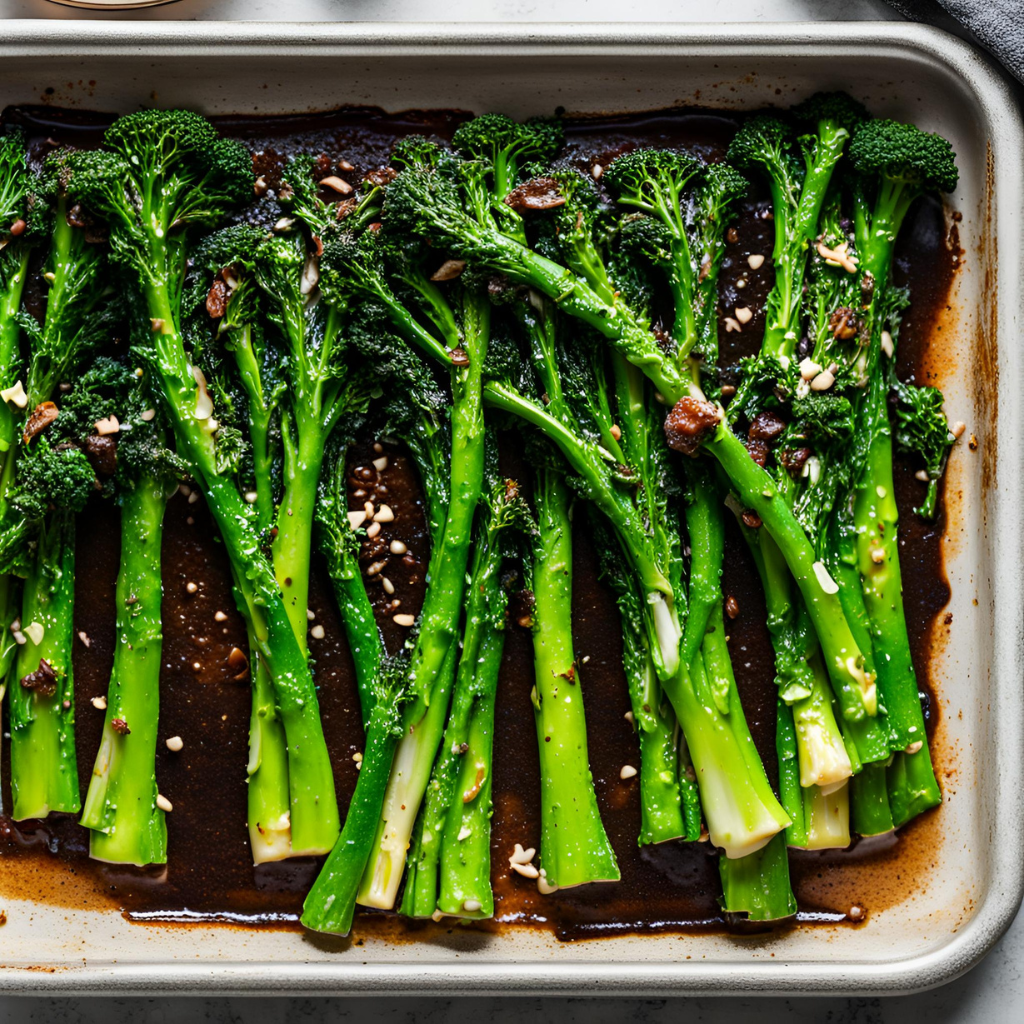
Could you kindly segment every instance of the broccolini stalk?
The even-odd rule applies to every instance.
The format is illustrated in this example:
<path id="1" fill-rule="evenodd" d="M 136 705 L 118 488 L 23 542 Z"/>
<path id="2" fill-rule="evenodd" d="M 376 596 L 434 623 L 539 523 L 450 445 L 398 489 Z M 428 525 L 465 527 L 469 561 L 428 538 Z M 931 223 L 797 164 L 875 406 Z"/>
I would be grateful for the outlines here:
<path id="1" fill-rule="evenodd" d="M 74 516 L 85 504 L 95 475 L 82 451 L 63 451 L 50 443 L 51 425 L 60 413 L 52 400 L 82 357 L 101 337 L 107 324 L 100 311 L 106 296 L 99 284 L 101 256 L 97 248 L 86 243 L 83 232 L 68 223 L 63 154 L 57 154 L 46 163 L 44 183 L 53 203 L 50 246 L 43 277 L 49 286 L 42 327 L 25 318 L 24 329 L 29 336 L 30 354 L 27 377 L 27 408 L 32 410 L 24 424 L 16 464 L 18 498 L 11 494 L 13 506 L 26 517 L 20 526 L 27 532 L 38 529 L 38 545 L 25 544 L 21 624 L 26 641 L 16 654 L 10 691 L 11 737 L 11 779 L 15 819 L 44 817 L 52 810 L 76 813 L 80 807 L 75 750 L 72 663 L 74 585 Z"/>
<path id="2" fill-rule="evenodd" d="M 266 621 L 266 635 L 257 639 L 273 685 L 275 708 L 281 719 L 287 743 L 290 839 L 293 852 L 329 851 L 339 826 L 332 771 L 320 721 L 315 688 L 303 649 L 293 631 L 287 606 L 263 550 L 256 515 L 235 485 L 231 444 L 238 439 L 222 432 L 203 373 L 191 363 L 182 332 L 182 296 L 192 228 L 213 226 L 252 195 L 252 158 L 241 144 L 222 139 L 204 118 L 187 112 L 149 110 L 119 118 L 104 134 L 104 148 L 72 155 L 70 188 L 76 199 L 109 223 L 111 249 L 137 288 L 150 328 L 137 353 L 149 363 L 175 437 L 176 448 L 202 489 L 225 544 L 243 607 L 260 609 Z"/>
<path id="3" fill-rule="evenodd" d="M 491 485 L 486 515 L 479 518 L 466 598 L 465 627 L 450 715 L 433 771 L 420 823 L 421 830 L 408 863 L 402 913 L 420 918 L 439 912 L 455 916 L 486 917 L 493 916 L 493 895 L 490 883 L 490 831 L 495 692 L 504 644 L 507 597 L 499 579 L 508 549 L 508 529 L 531 529 L 531 517 L 514 481 L 504 480 Z"/>
<path id="4" fill-rule="evenodd" d="M 835 167 L 852 133 L 868 114 L 863 106 L 842 93 L 824 93 L 813 96 L 792 111 L 798 122 L 807 126 L 810 132 L 796 140 L 788 124 L 771 115 L 758 115 L 743 123 L 730 145 L 728 159 L 743 169 L 758 168 L 767 176 L 772 195 L 775 235 L 773 257 L 776 281 L 767 302 L 765 334 L 762 349 L 763 357 L 779 361 L 785 370 L 794 355 L 799 335 L 799 317 L 803 293 L 803 280 L 809 248 L 819 234 L 818 220 Z M 794 142 L 798 142 L 804 160 L 801 167 L 794 152 Z"/>
<path id="5" fill-rule="evenodd" d="M 931 763 L 917 683 L 912 660 L 903 605 L 898 549 L 898 520 L 893 481 L 892 428 L 888 418 L 887 397 L 893 374 L 891 366 L 892 334 L 887 345 L 882 341 L 894 308 L 890 278 L 895 241 L 911 204 L 924 193 L 954 190 L 958 176 L 952 147 L 942 136 L 926 134 L 913 126 L 890 121 L 870 121 L 858 131 L 849 153 L 857 173 L 854 190 L 854 219 L 863 290 L 870 289 L 871 299 L 866 314 L 870 341 L 863 360 L 869 383 L 858 408 L 858 429 L 869 441 L 864 469 L 856 487 L 853 512 L 859 566 L 867 610 L 873 624 L 876 660 L 883 675 L 886 705 L 894 746 L 905 749 L 889 779 L 894 823 L 898 826 L 942 800 Z M 937 434 L 945 441 L 940 416 L 931 412 Z"/>
<path id="6" fill-rule="evenodd" d="M 800 598 L 793 593 L 792 578 L 774 541 L 760 530 L 747 527 L 740 518 L 741 529 L 758 569 L 766 599 L 768 628 L 775 654 L 776 683 L 780 701 L 788 709 L 789 725 L 786 731 L 786 757 L 795 761 L 799 786 L 806 788 L 816 786 L 834 789 L 853 773 L 853 766 L 833 711 L 827 676 L 821 663 L 818 642 Z M 779 724 L 777 742 L 782 750 L 783 725 Z M 787 812 L 793 817 L 793 807 L 784 799 Z"/>
<path id="7" fill-rule="evenodd" d="M 220 365 L 211 378 L 231 406 L 230 385 L 236 381 L 242 408 L 237 418 L 248 437 L 249 473 L 241 486 L 254 513 L 255 525 L 262 535 L 270 535 L 275 509 L 274 449 L 271 442 L 272 428 L 285 384 L 280 377 L 278 353 L 266 342 L 261 322 L 260 295 L 253 263 L 264 232 L 245 224 L 219 230 L 203 239 L 191 258 L 196 269 L 187 305 L 201 310 L 197 318 L 215 320 L 215 343 L 235 366 L 233 377 Z M 245 596 L 248 588 L 239 585 L 234 566 L 236 602 L 246 623 L 252 683 L 247 797 L 250 844 L 255 864 L 285 859 L 292 854 L 286 736 L 276 708 L 272 678 L 261 652 L 267 641 L 267 624 L 261 608 Z M 198 330 L 192 353 L 197 365 L 205 361 L 202 340 L 208 332 L 206 324 Z"/>
<path id="8" fill-rule="evenodd" d="M 725 637 L 720 580 L 724 550 L 724 525 L 719 494 L 710 476 L 696 470 L 691 476 L 691 492 L 685 510 L 691 551 L 689 613 L 682 646 L 683 666 L 676 678 L 664 686 L 675 709 L 691 756 L 711 841 L 733 859 L 757 851 L 790 822 L 770 787 L 739 704 Z"/>
<path id="9" fill-rule="evenodd" d="M 29 227 L 31 175 L 28 171 L 24 140 L 20 131 L 10 131 L 0 138 L 0 293 L 0 391 L 4 392 L 0 406 L 0 522 L 7 516 L 8 494 L 14 479 L 15 450 L 17 442 L 17 411 L 20 398 L 17 387 L 20 369 L 19 342 L 21 331 L 20 309 L 34 233 Z M 16 652 L 16 643 L 8 630 L 17 613 L 18 586 L 16 577 L 4 573 L 0 575 L 0 626 L 3 630 L 3 640 L 0 644 L 0 702 L 5 694 L 7 677 Z"/>
<path id="10" fill-rule="evenodd" d="M 356 658 L 366 742 L 356 789 L 338 842 L 305 902 L 302 921 L 310 929 L 347 934 L 351 927 L 358 892 L 368 860 L 379 842 L 378 827 L 396 748 L 403 734 L 403 711 L 409 699 L 409 659 L 386 657 L 377 638 L 379 667 L 370 674 L 363 651 Z M 449 441 L 442 415 L 446 403 L 423 364 L 401 341 L 390 336 L 371 318 L 369 324 L 353 324 L 353 335 L 373 345 L 372 368 L 384 393 L 384 426 L 380 433 L 404 439 L 419 470 L 434 553 L 440 552 L 449 493 Z M 371 646 L 373 619 L 368 607 L 354 548 L 359 536 L 351 527 L 347 512 L 343 439 L 336 435 L 321 492 L 323 496 L 317 524 L 347 629 L 353 606 L 363 610 L 354 619 L 368 626 L 355 645 Z M 434 703 L 447 709 L 447 689 L 454 674 L 456 648 L 452 643 L 434 686 Z M 358 587 L 362 597 L 351 595 Z"/>
<path id="11" fill-rule="evenodd" d="M 722 884 L 722 908 L 728 914 L 741 914 L 751 921 L 773 921 L 792 916 L 797 910 L 790 882 L 785 833 L 780 831 L 765 842 L 739 857 L 719 856 L 719 871 Z M 708 695 L 725 718 L 746 763 L 754 788 L 760 791 L 766 807 L 771 805 L 767 798 L 771 792 L 762 763 L 748 728 L 737 688 L 730 658 L 721 597 L 710 615 L 701 651 L 693 662 L 698 689 L 706 685 L 705 701 Z M 782 821 L 789 824 L 788 813 L 776 804 Z"/>
<path id="12" fill-rule="evenodd" d="M 384 655 L 383 645 L 358 560 L 361 537 L 360 533 L 352 529 L 347 510 L 347 473 L 346 462 L 349 444 L 335 440 L 325 458 L 315 518 L 318 545 L 325 558 L 354 666 L 364 728 L 368 725 L 374 702 L 375 683 Z"/>
<path id="13" fill-rule="evenodd" d="M 533 563 L 535 684 L 531 697 L 534 704 L 541 772 L 540 892 L 594 882 L 619 880 L 620 874 L 615 855 L 602 824 L 590 771 L 580 675 L 573 652 L 571 622 L 572 550 L 571 493 L 563 477 L 555 469 L 538 468 L 534 491 L 539 532 Z"/>
<path id="14" fill-rule="evenodd" d="M 623 666 L 627 681 L 634 726 L 638 734 L 640 746 L 640 787 L 641 829 L 638 844 L 645 845 L 680 838 L 694 841 L 700 838 L 701 814 L 697 788 L 681 769 L 675 715 L 658 679 L 642 620 L 636 589 L 620 549 L 604 523 L 595 515 L 591 524 L 600 560 L 602 578 L 615 594 L 622 622 Z"/>
<path id="15" fill-rule="evenodd" d="M 791 884 L 785 835 L 781 833 L 776 835 L 760 850 L 737 859 L 719 857 L 718 862 L 722 889 L 721 906 L 726 915 L 736 915 L 753 922 L 767 922 L 783 920 L 796 914 L 798 908 Z"/>
<path id="16" fill-rule="evenodd" d="M 489 301 L 466 290 L 460 295 L 461 331 L 466 359 L 452 365 L 451 450 L 448 512 L 442 532 L 430 555 L 428 590 L 420 616 L 419 631 L 411 654 L 409 688 L 410 700 L 403 719 L 403 736 L 397 748 L 372 854 L 356 899 L 360 904 L 388 909 L 394 905 L 415 823 L 441 738 L 449 706 L 454 659 L 450 654 L 456 637 L 465 584 L 473 522 L 483 485 L 484 435 L 481 383 L 490 330 Z"/>
<path id="17" fill-rule="evenodd" d="M 384 658 L 379 673 L 372 680 L 373 700 L 366 731 L 367 739 L 356 787 L 349 804 L 343 828 L 333 849 L 304 901 L 301 923 L 312 931 L 348 935 L 351 929 L 356 902 L 356 894 L 364 868 L 375 841 L 380 812 L 396 745 L 402 733 L 402 710 L 408 695 L 408 666 L 404 659 Z"/>
<path id="18" fill-rule="evenodd" d="M 121 511 L 121 559 L 116 588 L 117 636 L 102 736 L 84 804 L 81 824 L 90 830 L 90 856 L 106 862 L 141 865 L 167 863 L 167 836 L 164 811 L 157 806 L 158 793 L 155 764 L 159 710 L 159 682 L 162 648 L 161 604 L 162 600 L 161 559 L 162 526 L 167 499 L 176 487 L 175 474 L 181 471 L 175 456 L 164 447 L 163 427 L 153 414 L 148 386 L 129 369 L 110 360 L 96 360 L 70 397 L 74 412 L 85 425 L 116 413 L 120 425 L 116 450 L 115 495 Z"/>
<path id="19" fill-rule="evenodd" d="M 827 667 L 834 686 L 843 696 L 844 714 L 856 720 L 876 712 L 874 683 L 863 670 L 864 658 L 835 595 L 837 588 L 794 517 L 787 501 L 723 420 L 720 409 L 713 413 L 699 389 L 699 367 L 691 357 L 679 365 L 690 373 L 692 385 L 688 396 L 677 404 L 665 427 L 680 436 L 675 445 L 691 454 L 701 445 L 715 456 L 745 506 L 754 510 L 781 550 L 800 589 L 825 649 Z M 680 182 L 690 165 L 678 156 L 668 160 L 658 151 L 639 151 L 612 162 L 607 176 L 619 199 L 636 205 L 646 197 L 646 208 L 659 226 L 653 233 L 668 231 L 673 237 L 679 230 L 679 217 L 675 210 L 681 190 Z M 699 192 L 705 218 L 699 233 L 702 249 L 711 250 L 714 238 L 721 239 L 730 207 L 742 193 L 730 175 L 724 186 L 717 180 Z M 665 245 L 666 255 L 654 260 L 666 273 L 676 299 L 677 313 L 685 304 L 694 302 L 699 290 L 699 274 L 684 252 Z M 684 329 L 674 328 L 681 355 L 688 355 L 693 342 L 683 339 L 694 320 L 684 321 Z M 717 201 L 718 222 L 709 228 L 708 210 Z M 683 657 L 692 656 L 694 639 L 701 633 L 692 627 L 690 647 Z M 671 402 L 684 397 L 677 393 L 664 393 Z"/>

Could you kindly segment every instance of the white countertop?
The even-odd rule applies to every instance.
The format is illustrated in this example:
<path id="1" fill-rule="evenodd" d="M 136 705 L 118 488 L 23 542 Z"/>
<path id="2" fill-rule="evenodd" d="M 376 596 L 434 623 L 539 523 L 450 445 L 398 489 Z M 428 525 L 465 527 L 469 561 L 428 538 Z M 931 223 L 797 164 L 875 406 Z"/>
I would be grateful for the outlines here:
<path id="1" fill-rule="evenodd" d="M 467 1019 L 490 1024 L 531 1024 L 550 1021 L 564 1024 L 733 1024 L 754 1016 L 760 1024 L 946 1024 L 981 1021 L 987 1024 L 1017 1024 L 1024 1019 L 1024 914 L 984 962 L 970 974 L 938 990 L 918 996 L 880 999 L 682 999 L 678 1000 L 492 999 L 453 1000 L 412 998 L 388 999 L 147 999 L 29 1000 L 0 997 L 0 1024 L 183 1024 L 198 1021 L 214 1024 L 354 1024 L 458 1024 Z M 0 18 L 123 18 L 163 20 L 429 21 L 433 18 L 448 21 L 734 21 L 879 20 L 900 18 L 883 0 L 733 0 L 713 4 L 705 0 L 646 0 L 642 7 L 616 0 L 448 0 L 435 4 L 427 0 L 201 0 L 184 0 L 150 10 L 96 13 L 39 0 L 0 0 Z"/>

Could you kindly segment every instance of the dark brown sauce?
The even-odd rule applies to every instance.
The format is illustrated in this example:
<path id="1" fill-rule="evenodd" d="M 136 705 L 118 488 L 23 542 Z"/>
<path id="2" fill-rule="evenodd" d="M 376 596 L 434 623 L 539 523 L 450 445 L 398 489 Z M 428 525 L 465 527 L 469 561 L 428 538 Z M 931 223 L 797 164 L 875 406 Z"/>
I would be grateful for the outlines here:
<path id="1" fill-rule="evenodd" d="M 88 860 L 86 832 L 69 816 L 54 816 L 45 823 L 0 821 L 0 891 L 59 905 L 120 908 L 131 921 L 219 921 L 249 926 L 295 927 L 302 900 L 318 866 L 311 859 L 253 868 L 247 839 L 245 772 L 249 710 L 249 685 L 233 681 L 226 659 L 233 646 L 245 648 L 245 631 L 231 600 L 227 561 L 203 502 L 177 495 L 169 504 L 164 541 L 164 656 L 157 775 L 175 810 L 168 817 L 169 865 L 162 869 L 128 870 Z M 584 528 L 576 527 L 574 570 L 574 632 L 586 705 L 591 764 L 602 815 L 621 867 L 622 881 L 540 896 L 533 884 L 505 870 L 513 844 L 539 845 L 539 781 L 531 704 L 532 650 L 528 632 L 510 628 L 497 703 L 492 869 L 496 901 L 495 921 L 471 926 L 486 931 L 520 924 L 548 928 L 565 941 L 635 932 L 724 930 L 726 926 L 717 903 L 718 874 L 710 844 L 668 844 L 640 849 L 638 783 L 618 777 L 623 764 L 638 764 L 638 744 L 623 716 L 630 706 L 622 673 L 618 614 L 613 599 L 597 580 L 597 560 Z M 880 843 L 855 843 L 851 850 L 791 854 L 792 873 L 802 922 L 840 922 L 853 903 L 872 911 L 901 902 L 934 859 L 941 837 L 933 812 Z M 414 131 L 448 136 L 465 114 L 450 112 L 387 114 L 375 109 L 350 109 L 314 116 L 222 119 L 221 126 L 258 152 L 257 165 L 271 186 L 286 154 L 302 150 L 350 161 L 352 180 L 386 161 L 393 140 Z M 120 551 L 115 511 L 97 503 L 80 519 L 75 623 L 92 641 L 75 649 L 79 767 L 84 789 L 103 720 L 89 698 L 105 695 L 113 654 L 113 594 Z M 942 738 L 928 659 L 950 593 L 942 563 L 943 518 L 926 525 L 910 510 L 922 497 L 911 467 L 899 461 L 897 475 L 907 616 L 940 777 L 955 769 Z M 926 380 L 936 320 L 946 308 L 959 247 L 948 237 L 942 209 L 922 202 L 901 238 L 896 276 L 912 288 L 913 304 L 904 322 L 899 352 L 901 374 Z M 739 537 L 730 533 L 723 586 L 740 607 L 730 631 L 734 666 L 748 720 L 771 777 L 775 774 L 773 658 L 757 574 Z M 310 640 L 324 723 L 343 812 L 357 778 L 353 756 L 363 745 L 352 667 L 324 568 L 316 561 L 309 604 L 326 636 Z M 674 111 L 629 117 L 590 119 L 568 125 L 568 154 L 583 169 L 639 145 L 682 145 L 712 159 L 721 156 L 737 121 L 713 112 Z M 738 221 L 723 270 L 722 316 L 745 304 L 756 313 L 740 334 L 721 332 L 723 365 L 756 349 L 763 324 L 761 306 L 771 284 L 770 223 L 759 216 L 767 198 L 754 194 Z M 406 458 L 389 447 L 390 465 L 374 484 L 388 488 L 369 497 L 389 503 L 397 515 L 380 537 L 406 541 L 411 558 L 391 557 L 386 571 L 406 612 L 416 612 L 422 599 L 426 540 L 421 500 Z M 47 140 L 94 145 L 109 117 L 44 108 L 5 111 L 4 119 L 25 125 L 37 156 L 47 152 Z M 445 927 L 367 911 L 356 920 L 355 935 L 382 934 L 393 940 L 444 935 Z M 370 590 L 391 650 L 403 641 L 381 586 Z M 368 439 L 352 453 L 352 490 L 375 455 Z M 161 741 L 178 734 L 184 750 L 172 754 Z M 758 272 L 746 264 L 752 252 L 768 257 Z M 522 470 L 510 449 L 504 453 L 508 473 Z M 365 562 L 381 554 L 364 550 Z"/>

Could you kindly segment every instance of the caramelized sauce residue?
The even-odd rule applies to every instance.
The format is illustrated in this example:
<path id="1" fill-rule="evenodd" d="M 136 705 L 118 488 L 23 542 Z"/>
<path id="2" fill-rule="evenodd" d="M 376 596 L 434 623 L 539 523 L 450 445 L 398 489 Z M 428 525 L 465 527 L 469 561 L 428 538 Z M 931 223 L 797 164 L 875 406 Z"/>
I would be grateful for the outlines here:
<path id="1" fill-rule="evenodd" d="M 249 689 L 226 664 L 232 647 L 246 648 L 245 629 L 231 598 L 228 563 L 203 502 L 179 494 L 169 503 L 163 552 L 165 637 L 157 775 L 175 810 L 168 816 L 169 864 L 139 871 L 90 861 L 86 832 L 67 815 L 31 823 L 0 819 L 0 892 L 58 905 L 119 908 L 131 921 L 218 921 L 248 926 L 293 927 L 318 864 L 309 858 L 253 868 L 246 830 L 246 777 Z M 621 867 L 622 880 L 540 897 L 535 885 L 505 869 L 514 843 L 539 846 L 539 782 L 530 692 L 533 674 L 530 636 L 514 624 L 509 630 L 497 701 L 492 859 L 496 920 L 471 926 L 486 932 L 519 924 L 545 928 L 565 940 L 643 932 L 724 930 L 713 849 L 706 842 L 639 848 L 639 781 L 620 779 L 621 766 L 640 763 L 637 740 L 623 716 L 630 706 L 622 672 L 618 611 L 597 577 L 597 558 L 584 528 L 577 526 L 574 544 L 574 633 L 586 708 L 591 764 L 602 815 Z M 292 151 L 322 152 L 325 175 L 347 160 L 351 183 L 386 162 L 393 140 L 414 131 L 448 137 L 466 114 L 446 111 L 388 115 L 376 109 L 351 108 L 317 116 L 223 119 L 220 125 L 254 149 L 256 170 L 272 188 Z M 791 863 L 801 922 L 842 921 L 852 904 L 876 911 L 906 898 L 911 878 L 927 870 L 941 839 L 934 811 L 882 842 L 856 842 L 849 851 L 792 852 Z M 76 624 L 92 641 L 74 649 L 79 769 L 85 790 L 104 717 L 89 701 L 106 693 L 113 654 L 113 596 L 120 548 L 114 510 L 97 502 L 83 514 L 77 535 Z M 745 546 L 730 523 L 723 586 L 739 607 L 730 629 L 734 666 L 748 720 L 770 776 L 775 777 L 773 660 L 759 583 Z M 392 537 L 408 544 L 407 557 L 390 556 L 386 571 L 404 612 L 416 612 L 422 599 L 428 543 L 419 487 L 406 456 L 391 446 L 383 474 L 372 469 L 372 437 L 353 450 L 349 478 L 352 508 L 361 508 L 360 487 L 396 512 L 363 563 L 379 558 Z M 934 320 L 947 301 L 960 247 L 948 239 L 941 207 L 923 201 L 902 234 L 896 274 L 914 294 L 899 348 L 900 373 L 924 381 Z M 756 350 L 763 327 L 763 304 L 772 280 L 769 199 L 755 188 L 731 234 L 723 268 L 720 317 L 723 367 Z M 363 745 L 352 667 L 324 566 L 315 558 L 310 605 L 326 635 L 309 641 L 342 812 L 358 778 L 352 757 Z M 939 716 L 928 665 L 933 626 L 949 595 L 940 546 L 945 521 L 926 525 L 910 510 L 922 497 L 911 466 L 900 460 L 897 469 L 906 605 L 915 658 L 933 736 Z M 640 145 L 683 146 L 709 159 L 720 159 L 737 123 L 733 117 L 698 110 L 570 122 L 566 151 L 583 171 Z M 55 142 L 95 146 L 109 117 L 48 109 L 8 109 L 3 120 L 24 124 L 39 157 Z M 357 917 L 356 934 L 385 933 L 392 939 L 444 932 L 445 927 L 368 912 Z M 405 631 L 393 623 L 392 597 L 375 584 L 370 593 L 390 650 L 401 644 Z M 724 321 L 740 305 L 754 312 L 741 332 L 725 333 Z M 511 443 L 502 453 L 505 473 L 522 476 L 525 468 Z M 933 753 L 940 770 L 947 755 L 940 737 Z M 168 751 L 164 739 L 181 735 L 182 751 Z M 756 271 L 747 264 L 751 254 L 766 257 Z"/>

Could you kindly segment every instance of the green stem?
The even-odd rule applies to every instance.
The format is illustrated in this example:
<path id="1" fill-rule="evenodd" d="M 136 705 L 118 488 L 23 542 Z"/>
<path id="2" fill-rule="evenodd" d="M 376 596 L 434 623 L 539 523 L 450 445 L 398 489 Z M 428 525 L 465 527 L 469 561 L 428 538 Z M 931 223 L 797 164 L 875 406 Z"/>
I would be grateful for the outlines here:
<path id="1" fill-rule="evenodd" d="M 569 488 L 561 475 L 550 469 L 539 469 L 535 489 L 539 531 L 533 572 L 535 686 L 533 696 L 541 770 L 541 833 L 540 860 L 546 886 L 563 888 L 598 881 L 620 879 L 616 858 L 601 821 L 589 765 L 581 683 L 573 652 L 571 619 L 572 548 Z"/>
<path id="2" fill-rule="evenodd" d="M 474 517 L 483 486 L 485 436 L 481 384 L 489 337 L 490 311 L 489 300 L 466 293 L 463 298 L 463 330 L 470 363 L 452 367 L 450 501 L 441 539 L 432 552 L 428 572 L 428 585 L 409 671 L 410 700 L 404 715 L 404 734 L 398 748 L 377 832 L 376 850 L 367 865 L 357 898 L 361 904 L 388 909 L 394 906 L 416 818 L 427 787 L 447 715 L 460 610 L 462 606 Z"/>
<path id="3" fill-rule="evenodd" d="M 895 827 L 889 804 L 887 785 L 887 769 L 884 763 L 866 764 L 861 772 L 852 779 L 851 812 L 853 829 L 857 834 L 868 837 L 885 834 L 892 831 Z"/>
<path id="4" fill-rule="evenodd" d="M 370 715 L 366 744 L 356 787 L 350 801 L 343 829 L 332 851 L 303 904 L 302 924 L 311 930 L 346 935 L 351 931 L 357 892 L 364 868 L 373 848 L 389 775 L 401 727 L 401 702 L 392 696 L 377 700 Z"/>
<path id="5" fill-rule="evenodd" d="M 121 519 L 122 533 L 120 568 L 116 587 L 117 637 L 102 736 L 80 823 L 90 830 L 90 856 L 101 861 L 142 865 L 167 863 L 167 834 L 164 811 L 157 807 L 156 755 L 159 709 L 159 683 L 162 649 L 162 614 L 161 550 L 163 518 L 166 505 L 164 481 L 144 476 L 122 499 Z"/>
<path id="6" fill-rule="evenodd" d="M 726 424 L 721 424 L 707 446 L 719 461 L 743 504 L 757 514 L 781 551 L 801 593 L 821 644 L 827 670 L 845 721 L 856 722 L 877 712 L 876 682 L 865 671 L 863 654 L 857 644 L 838 598 L 839 586 L 830 576 L 823 563 L 817 560 L 811 544 L 770 475 L 753 461 L 743 444 Z"/>
<path id="7" fill-rule="evenodd" d="M 74 519 L 69 515 L 57 512 L 43 527 L 33 567 L 25 581 L 21 617 L 22 631 L 27 641 L 18 648 L 9 688 L 9 702 L 11 741 L 11 781 L 14 819 L 44 818 L 52 811 L 76 813 L 81 809 L 75 749 L 75 717 L 72 663 L 74 583 Z M 29 688 L 21 681 L 38 670 L 44 661 L 55 673 L 56 691 L 51 694 Z M 30 636 L 37 626 L 42 628 L 42 640 L 37 644 Z"/>
<path id="8" fill-rule="evenodd" d="M 785 836 L 780 832 L 758 851 L 736 859 L 720 856 L 718 862 L 722 888 L 721 906 L 725 913 L 744 916 L 747 920 L 764 922 L 781 920 L 795 915 L 798 909 L 791 885 Z"/>

